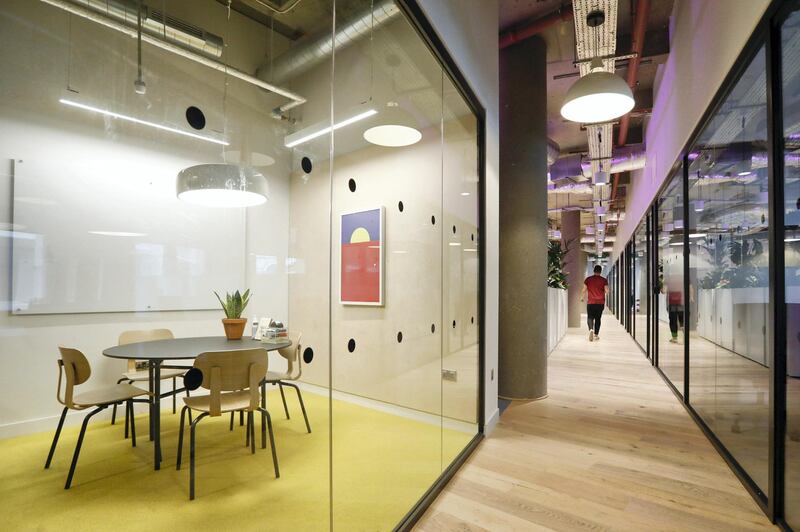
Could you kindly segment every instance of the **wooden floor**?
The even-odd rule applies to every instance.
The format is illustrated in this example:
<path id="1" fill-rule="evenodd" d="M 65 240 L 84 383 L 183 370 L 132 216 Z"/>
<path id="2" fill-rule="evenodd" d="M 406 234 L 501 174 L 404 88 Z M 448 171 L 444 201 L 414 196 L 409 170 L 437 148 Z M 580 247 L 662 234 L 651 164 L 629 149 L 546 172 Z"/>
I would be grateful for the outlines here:
<path id="1" fill-rule="evenodd" d="M 490 436 L 483 442 L 419 522 L 415 530 L 431 532 L 449 530 L 620 530 L 643 531 L 666 530 L 769 530 L 773 527 L 629 336 L 612 316 L 605 314 L 600 343 L 589 343 L 582 329 L 569 331 L 549 360 L 549 397 L 543 400 L 509 407 Z"/>

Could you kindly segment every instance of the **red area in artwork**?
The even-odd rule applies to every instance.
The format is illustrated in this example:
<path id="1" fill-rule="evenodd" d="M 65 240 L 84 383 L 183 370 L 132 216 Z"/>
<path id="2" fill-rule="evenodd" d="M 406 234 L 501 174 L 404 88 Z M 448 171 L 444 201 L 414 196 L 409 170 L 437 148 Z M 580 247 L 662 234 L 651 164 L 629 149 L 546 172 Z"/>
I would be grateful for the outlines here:
<path id="1" fill-rule="evenodd" d="M 341 301 L 346 302 L 380 303 L 380 244 L 377 240 L 368 242 L 350 243 L 342 244 L 341 253 Z"/>

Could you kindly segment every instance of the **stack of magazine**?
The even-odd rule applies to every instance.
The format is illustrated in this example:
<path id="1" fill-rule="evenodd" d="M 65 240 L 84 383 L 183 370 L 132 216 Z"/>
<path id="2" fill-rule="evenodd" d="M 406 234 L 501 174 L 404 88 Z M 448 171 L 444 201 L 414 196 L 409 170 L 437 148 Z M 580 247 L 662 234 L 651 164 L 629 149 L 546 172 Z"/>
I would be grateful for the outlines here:
<path id="1" fill-rule="evenodd" d="M 262 343 L 277 343 L 285 341 L 288 337 L 288 332 L 286 327 L 280 322 L 271 321 L 270 325 L 263 333 L 261 339 Z"/>

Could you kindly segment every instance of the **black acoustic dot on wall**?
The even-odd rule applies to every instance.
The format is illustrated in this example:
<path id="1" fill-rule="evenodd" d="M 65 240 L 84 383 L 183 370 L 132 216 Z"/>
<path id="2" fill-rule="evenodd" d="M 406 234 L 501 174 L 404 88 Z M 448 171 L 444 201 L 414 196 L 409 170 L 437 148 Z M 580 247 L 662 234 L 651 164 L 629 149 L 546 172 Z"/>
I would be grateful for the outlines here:
<path id="1" fill-rule="evenodd" d="M 470 239 L 471 237 L 471 241 L 474 241 L 474 234 L 475 233 L 471 234 Z"/>
<path id="2" fill-rule="evenodd" d="M 432 215 L 431 218 L 431 224 L 434 225 L 435 225 L 436 221 L 436 219 L 434 215 Z"/>
<path id="3" fill-rule="evenodd" d="M 471 317 L 471 323 L 474 324 L 474 317 Z"/>
<path id="4" fill-rule="evenodd" d="M 457 321 L 453 320 L 452 325 L 453 328 L 457 327 L 456 326 L 456 322 Z"/>
<path id="5" fill-rule="evenodd" d="M 348 187 L 351 192 L 355 192 L 356 190 L 356 184 L 355 180 L 351 178 L 348 182 Z"/>
<path id="6" fill-rule="evenodd" d="M 435 324 L 431 324 L 431 333 L 435 333 Z"/>
<path id="7" fill-rule="evenodd" d="M 205 127 L 206 123 L 206 119 L 203 112 L 198 108 L 194 106 L 191 106 L 186 109 L 185 115 L 187 121 L 191 127 L 197 130 L 201 130 Z"/>
<path id="8" fill-rule="evenodd" d="M 405 211 L 404 210 L 404 205 L 402 201 L 399 201 L 398 204 L 398 210 L 401 212 Z"/>
<path id="9" fill-rule="evenodd" d="M 402 331 L 401 331 L 397 333 L 397 342 L 400 343 L 401 343 L 403 339 L 403 335 Z"/>
<path id="10" fill-rule="evenodd" d="M 313 361 L 314 355 L 313 349 L 310 347 L 306 347 L 303 352 L 303 360 L 306 364 L 310 364 Z"/>
<path id="11" fill-rule="evenodd" d="M 454 234 L 456 234 L 456 228 L 455 224 L 452 228 L 453 235 Z"/>
<path id="12" fill-rule="evenodd" d="M 311 159 L 308 157 L 303 157 L 301 160 L 301 169 L 302 169 L 304 173 L 309 174 L 311 173 L 313 169 L 313 165 Z"/>
<path id="13" fill-rule="evenodd" d="M 354 352 L 356 348 L 356 344 L 355 340 L 351 338 L 348 342 L 347 347 L 349 352 L 352 353 Z"/>

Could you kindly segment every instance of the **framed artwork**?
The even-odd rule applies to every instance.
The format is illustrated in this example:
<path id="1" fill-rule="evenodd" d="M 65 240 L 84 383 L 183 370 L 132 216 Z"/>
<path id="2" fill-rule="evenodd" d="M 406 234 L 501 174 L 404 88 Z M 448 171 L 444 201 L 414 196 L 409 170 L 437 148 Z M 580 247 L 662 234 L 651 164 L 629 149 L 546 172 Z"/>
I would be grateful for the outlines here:
<path id="1" fill-rule="evenodd" d="M 340 283 L 340 304 L 347 305 L 383 306 L 384 302 L 384 224 L 385 210 L 383 206 L 373 209 L 341 214 L 340 256 L 341 260 Z"/>

